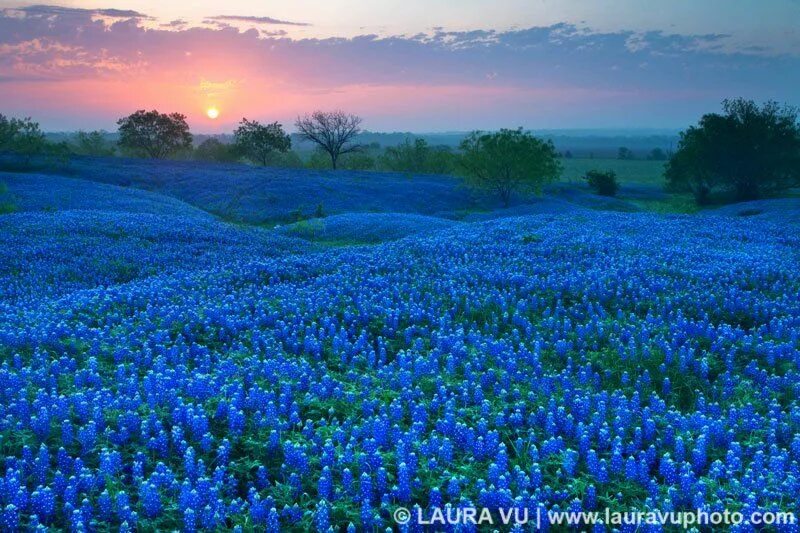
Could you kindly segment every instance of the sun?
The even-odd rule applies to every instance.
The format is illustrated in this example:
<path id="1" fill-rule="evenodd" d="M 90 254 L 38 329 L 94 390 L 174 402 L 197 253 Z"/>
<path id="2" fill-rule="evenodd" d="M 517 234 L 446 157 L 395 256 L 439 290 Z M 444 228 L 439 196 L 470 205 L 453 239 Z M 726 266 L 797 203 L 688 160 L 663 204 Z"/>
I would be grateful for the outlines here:
<path id="1" fill-rule="evenodd" d="M 219 115 L 219 110 L 215 107 L 209 107 L 206 112 L 207 116 L 211 119 L 216 119 Z"/>

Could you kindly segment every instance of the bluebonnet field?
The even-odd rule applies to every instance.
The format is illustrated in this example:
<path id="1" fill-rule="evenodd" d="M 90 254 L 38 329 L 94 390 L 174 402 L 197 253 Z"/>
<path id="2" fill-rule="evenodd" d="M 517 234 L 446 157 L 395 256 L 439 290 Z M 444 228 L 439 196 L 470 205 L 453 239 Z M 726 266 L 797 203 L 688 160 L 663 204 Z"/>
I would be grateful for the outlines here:
<path id="1" fill-rule="evenodd" d="M 450 216 L 458 210 L 496 207 L 498 201 L 485 195 L 475 195 L 456 178 L 444 176 L 411 176 L 403 174 L 349 171 L 336 173 L 303 169 L 257 168 L 236 164 L 199 164 L 188 161 L 159 161 L 118 158 L 75 158 L 70 163 L 70 171 L 74 176 L 89 180 L 162 192 L 213 213 L 239 221 L 258 224 L 293 221 L 300 214 L 310 217 L 321 204 L 326 215 L 354 212 L 391 212 L 400 211 L 425 214 Z"/>
<path id="2" fill-rule="evenodd" d="M 0 480 L 0 531 L 50 526 L 74 530 L 277 530 L 386 529 L 396 506 L 474 506 L 562 509 L 769 510 L 800 511 L 800 378 L 800 233 L 797 226 L 769 216 L 769 202 L 748 211 L 687 216 L 605 212 L 570 203 L 568 210 L 537 208 L 532 215 L 479 222 L 431 221 L 419 216 L 352 214 L 321 221 L 323 236 L 290 225 L 271 230 L 229 225 L 183 203 L 154 194 L 51 177 L 42 191 L 67 191 L 79 185 L 91 190 L 91 203 L 63 194 L 56 203 L 23 178 L 1 175 L 20 210 L 0 216 L 0 447 L 5 458 Z M 324 241 L 338 241 L 383 242 L 369 246 L 327 246 Z M 398 205 L 389 192 L 378 201 Z M 780 211 L 799 210 L 795 201 Z"/>

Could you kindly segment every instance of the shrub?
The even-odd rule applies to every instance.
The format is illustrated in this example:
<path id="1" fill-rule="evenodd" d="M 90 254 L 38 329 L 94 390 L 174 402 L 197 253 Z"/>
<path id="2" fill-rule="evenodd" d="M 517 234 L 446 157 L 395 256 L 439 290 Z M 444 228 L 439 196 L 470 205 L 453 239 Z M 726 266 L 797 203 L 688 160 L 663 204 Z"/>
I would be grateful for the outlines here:
<path id="1" fill-rule="evenodd" d="M 106 131 L 96 130 L 91 132 L 79 131 L 76 135 L 73 148 L 75 152 L 81 155 L 92 156 L 113 156 L 115 153 L 115 148 L 112 143 L 108 141 Z"/>
<path id="2" fill-rule="evenodd" d="M 303 162 L 298 153 L 292 150 L 289 150 L 285 152 L 273 152 L 268 159 L 267 166 L 281 168 L 303 168 L 304 166 Z"/>
<path id="3" fill-rule="evenodd" d="M 375 170 L 376 164 L 375 159 L 368 154 L 361 152 L 354 152 L 343 155 L 339 160 L 339 167 L 346 170 L 367 171 Z"/>
<path id="4" fill-rule="evenodd" d="M 379 159 L 381 168 L 392 171 L 410 173 L 446 174 L 453 171 L 455 158 L 449 147 L 443 146 L 431 147 L 424 138 L 411 139 L 407 138 L 396 146 L 386 148 L 385 152 Z"/>
<path id="5" fill-rule="evenodd" d="M 615 196 L 619 186 L 616 174 L 614 171 L 609 171 L 589 170 L 584 177 L 589 186 L 596 194 L 604 196 Z"/>
<path id="6" fill-rule="evenodd" d="M 223 143 L 218 138 L 211 137 L 203 141 L 194 151 L 194 159 L 199 161 L 218 162 L 234 162 L 239 158 L 233 146 Z"/>

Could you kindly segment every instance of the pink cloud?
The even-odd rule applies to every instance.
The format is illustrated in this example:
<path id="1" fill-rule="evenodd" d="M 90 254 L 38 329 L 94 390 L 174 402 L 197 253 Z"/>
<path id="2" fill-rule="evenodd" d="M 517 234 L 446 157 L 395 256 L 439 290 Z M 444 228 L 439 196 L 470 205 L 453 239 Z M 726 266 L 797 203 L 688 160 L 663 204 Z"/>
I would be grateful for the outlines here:
<path id="1" fill-rule="evenodd" d="M 564 24 L 502 32 L 490 31 L 450 32 L 439 30 L 429 35 L 383 37 L 368 35 L 347 39 L 292 39 L 253 28 L 170 26 L 166 28 L 142 15 L 125 11 L 52 9 L 0 10 L 0 94 L 9 112 L 35 114 L 39 110 L 48 110 L 42 121 L 63 124 L 92 120 L 108 128 L 119 115 L 144 106 L 184 112 L 204 128 L 227 127 L 243 116 L 290 121 L 296 114 L 315 107 L 340 106 L 365 114 L 372 129 L 382 128 L 455 124 L 475 116 L 475 128 L 513 121 L 526 126 L 535 121 L 594 120 L 606 116 L 626 117 L 633 121 L 652 116 L 693 118 L 695 111 L 731 95 L 778 98 L 790 102 L 797 97 L 787 88 L 800 83 L 800 59 L 793 56 L 769 56 L 721 51 L 714 43 L 725 43 L 726 36 L 675 36 L 654 32 L 638 35 L 631 32 L 595 33 Z M 221 119 L 213 124 L 204 118 L 204 109 L 213 104 L 222 111 Z M 669 103 L 679 106 L 679 113 L 666 108 Z"/>

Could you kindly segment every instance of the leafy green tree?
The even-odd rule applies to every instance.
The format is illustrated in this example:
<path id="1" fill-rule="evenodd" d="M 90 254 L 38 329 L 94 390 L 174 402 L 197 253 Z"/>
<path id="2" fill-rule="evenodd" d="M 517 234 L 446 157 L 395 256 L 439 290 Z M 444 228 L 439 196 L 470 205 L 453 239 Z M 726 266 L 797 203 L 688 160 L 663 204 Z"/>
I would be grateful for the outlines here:
<path id="1" fill-rule="evenodd" d="M 162 114 L 155 110 L 151 111 L 139 110 L 127 117 L 121 118 L 117 123 L 119 127 L 119 139 L 118 144 L 123 148 L 135 154 L 158 159 L 162 159 L 191 149 L 193 138 L 186 121 L 186 117 L 180 113 Z"/>
<path id="2" fill-rule="evenodd" d="M 10 119 L 0 113 L 0 153 L 10 151 L 12 146 L 13 141 L 18 129 L 17 119 L 12 118 Z"/>
<path id="3" fill-rule="evenodd" d="M 18 119 L 14 118 L 10 118 L 0 115 L 0 151 L 5 152 L 11 152 L 22 156 L 28 164 L 31 158 L 35 156 L 40 155 L 44 152 L 47 145 L 44 132 L 42 132 L 38 123 L 29 118 Z"/>
<path id="4" fill-rule="evenodd" d="M 89 131 L 91 132 L 79 131 L 76 136 L 75 143 L 75 149 L 80 155 L 95 156 L 113 156 L 115 152 L 115 148 L 112 143 L 107 140 L 107 132 L 100 130 Z"/>
<path id="5" fill-rule="evenodd" d="M 353 143 L 354 138 L 361 132 L 361 118 L 352 114 L 347 114 L 341 111 L 326 112 L 316 111 L 309 115 L 297 118 L 295 125 L 301 137 L 318 145 L 320 149 L 327 153 L 331 160 L 331 166 L 335 171 L 340 156 L 344 154 L 359 151 L 361 146 Z"/>
<path id="6" fill-rule="evenodd" d="M 679 148 L 668 161 L 665 168 L 665 175 L 667 183 L 667 189 L 673 192 L 691 192 L 697 204 L 702 205 L 708 203 L 711 192 L 718 180 L 701 162 L 701 153 L 708 145 L 704 132 L 700 129 L 692 127 L 680 134 Z"/>
<path id="7" fill-rule="evenodd" d="M 268 164 L 272 155 L 276 152 L 287 152 L 291 147 L 291 140 L 278 122 L 263 125 L 256 121 L 249 121 L 244 117 L 234 132 L 234 146 L 241 155 L 255 163 L 264 166 Z"/>
<path id="8" fill-rule="evenodd" d="M 473 132 L 459 144 L 462 154 L 460 162 L 461 171 L 469 184 L 475 187 L 493 191 L 499 195 L 504 205 L 508 206 L 513 193 L 529 191 L 539 194 L 544 186 L 559 177 L 562 169 L 558 158 L 558 154 L 552 142 L 540 139 L 520 129 L 503 129 L 495 133 Z"/>
<path id="9" fill-rule="evenodd" d="M 615 196 L 619 186 L 616 173 L 614 171 L 610 171 L 589 170 L 584 177 L 590 187 L 596 194 L 604 196 Z"/>
<path id="10" fill-rule="evenodd" d="M 698 124 L 681 133 L 678 148 L 667 164 L 666 175 L 668 186 L 674 190 L 692 191 L 699 203 L 707 201 L 709 194 L 716 189 L 733 192 L 737 200 L 749 200 L 800 185 L 800 126 L 797 108 L 781 105 L 771 101 L 759 106 L 752 101 L 739 98 L 723 101 L 723 114 L 711 113 L 703 116 Z"/>
<path id="11" fill-rule="evenodd" d="M 193 155 L 194 159 L 201 161 L 216 162 L 233 162 L 239 160 L 234 146 L 221 142 L 218 138 L 210 137 L 199 144 L 195 150 Z"/>
<path id="12" fill-rule="evenodd" d="M 667 159 L 667 155 L 663 149 L 657 147 L 652 149 L 647 155 L 647 159 L 653 161 L 662 161 Z"/>

